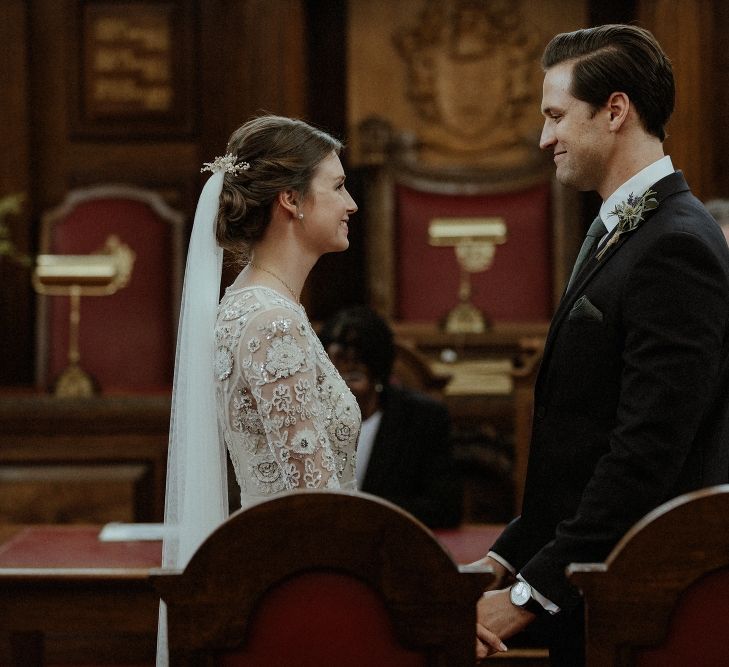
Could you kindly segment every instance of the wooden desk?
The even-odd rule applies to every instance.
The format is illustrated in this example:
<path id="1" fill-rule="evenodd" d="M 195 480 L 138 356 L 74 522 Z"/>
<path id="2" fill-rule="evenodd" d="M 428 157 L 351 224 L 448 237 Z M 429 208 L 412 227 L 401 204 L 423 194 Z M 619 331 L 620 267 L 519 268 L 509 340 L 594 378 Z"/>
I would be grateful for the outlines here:
<path id="1" fill-rule="evenodd" d="M 545 322 L 521 323 L 496 323 L 488 331 L 478 334 L 447 334 L 433 324 L 398 322 L 392 325 L 398 341 L 415 349 L 427 362 L 433 373 L 451 377 L 441 394 L 453 421 L 454 451 L 467 453 L 472 444 L 481 442 L 483 449 L 489 449 L 489 437 L 495 434 L 498 439 L 513 442 L 513 457 L 511 476 L 513 495 L 512 510 L 506 514 L 485 516 L 477 510 L 469 513 L 469 506 L 478 504 L 479 487 L 484 481 L 476 479 L 465 485 L 466 521 L 507 521 L 520 513 L 529 451 L 534 383 L 549 325 Z M 450 350 L 451 364 L 444 361 L 443 352 Z"/>
<path id="2" fill-rule="evenodd" d="M 159 542 L 102 543 L 97 540 L 99 526 L 50 526 L 5 527 L 0 532 L 4 542 L 0 546 L 0 665 L 30 666 L 87 660 L 90 656 L 104 664 L 154 664 L 158 598 L 149 581 L 149 569 L 160 564 L 161 547 Z"/>
<path id="3" fill-rule="evenodd" d="M 102 396 L 83 399 L 63 399 L 37 394 L 16 395 L 0 394 L 0 523 L 103 523 L 109 521 L 143 522 L 160 521 L 163 515 L 170 404 L 170 395 L 130 396 Z"/>
<path id="4" fill-rule="evenodd" d="M 154 661 L 159 600 L 149 582 L 149 571 L 161 563 L 161 546 L 159 542 L 98 542 L 99 525 L 80 526 L 0 526 L 0 664 L 26 667 L 93 658 L 98 664 L 153 665 Z M 484 555 L 504 527 L 498 525 L 469 525 L 458 529 L 437 531 L 436 536 L 458 563 L 468 563 Z"/>

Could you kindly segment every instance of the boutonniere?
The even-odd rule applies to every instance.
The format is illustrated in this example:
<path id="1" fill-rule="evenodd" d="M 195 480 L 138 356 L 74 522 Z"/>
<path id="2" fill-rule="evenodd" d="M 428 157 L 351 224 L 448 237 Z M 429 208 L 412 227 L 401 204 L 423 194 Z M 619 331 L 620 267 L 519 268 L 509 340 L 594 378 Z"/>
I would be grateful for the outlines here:
<path id="1" fill-rule="evenodd" d="M 627 200 L 616 205 L 611 214 L 618 217 L 618 223 L 616 231 L 605 245 L 596 256 L 596 259 L 600 260 L 609 247 L 617 242 L 622 234 L 633 231 L 639 227 L 643 222 L 645 213 L 658 207 L 658 201 L 652 196 L 658 194 L 654 191 L 648 189 L 642 196 L 636 197 L 631 193 L 627 198 Z"/>

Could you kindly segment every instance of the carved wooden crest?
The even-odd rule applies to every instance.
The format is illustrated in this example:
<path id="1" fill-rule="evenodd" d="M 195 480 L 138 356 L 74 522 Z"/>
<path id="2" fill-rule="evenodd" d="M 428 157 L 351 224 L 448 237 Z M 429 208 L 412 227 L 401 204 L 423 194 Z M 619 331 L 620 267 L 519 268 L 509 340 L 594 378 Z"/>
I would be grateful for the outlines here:
<path id="1" fill-rule="evenodd" d="M 394 43 L 405 64 L 407 72 L 407 98 L 415 113 L 424 124 L 419 138 L 422 147 L 437 153 L 473 159 L 490 151 L 512 153 L 520 147 L 531 152 L 540 123 L 538 112 L 541 74 L 539 64 L 541 42 L 533 27 L 526 30 L 519 0 L 426 0 L 416 24 L 398 29 L 393 36 Z"/>

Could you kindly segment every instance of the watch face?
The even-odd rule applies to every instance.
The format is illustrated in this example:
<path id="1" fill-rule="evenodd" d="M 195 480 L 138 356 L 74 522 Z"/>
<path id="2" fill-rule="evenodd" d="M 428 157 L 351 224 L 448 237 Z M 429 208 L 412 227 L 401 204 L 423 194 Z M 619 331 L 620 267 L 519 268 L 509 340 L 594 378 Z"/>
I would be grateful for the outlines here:
<path id="1" fill-rule="evenodd" d="M 529 586 L 524 582 L 520 581 L 512 586 L 510 594 L 512 603 L 518 606 L 523 606 L 528 602 L 531 596 L 531 591 Z"/>

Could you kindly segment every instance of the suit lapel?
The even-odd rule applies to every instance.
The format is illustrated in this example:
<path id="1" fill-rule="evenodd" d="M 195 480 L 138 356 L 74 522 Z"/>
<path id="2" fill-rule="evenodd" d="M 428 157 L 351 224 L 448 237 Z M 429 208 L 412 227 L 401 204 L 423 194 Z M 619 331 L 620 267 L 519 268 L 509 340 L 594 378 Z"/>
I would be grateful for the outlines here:
<path id="1" fill-rule="evenodd" d="M 621 235 L 618 241 L 608 248 L 599 261 L 593 256 L 587 263 L 568 290 L 564 293 L 553 318 L 545 344 L 544 359 L 548 358 L 551 344 L 562 321 L 576 300 L 582 293 L 585 287 L 594 277 L 629 240 L 638 230 Z M 648 211 L 642 224 L 648 224 L 651 217 L 660 209 L 664 200 L 672 195 L 689 189 L 681 171 L 676 171 L 660 180 L 649 189 L 655 190 L 658 206 L 654 209 Z M 616 231 L 616 227 L 605 240 L 605 244 Z"/>

